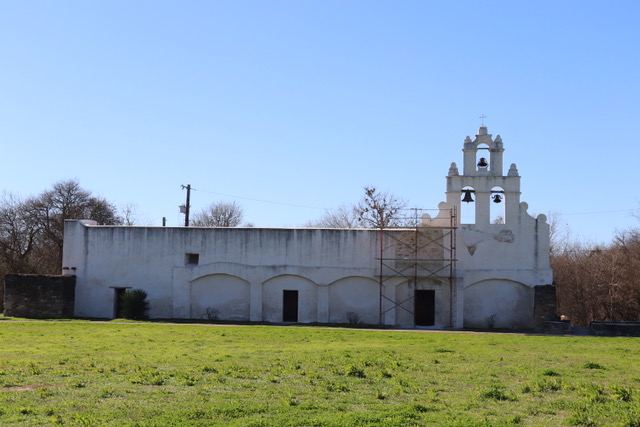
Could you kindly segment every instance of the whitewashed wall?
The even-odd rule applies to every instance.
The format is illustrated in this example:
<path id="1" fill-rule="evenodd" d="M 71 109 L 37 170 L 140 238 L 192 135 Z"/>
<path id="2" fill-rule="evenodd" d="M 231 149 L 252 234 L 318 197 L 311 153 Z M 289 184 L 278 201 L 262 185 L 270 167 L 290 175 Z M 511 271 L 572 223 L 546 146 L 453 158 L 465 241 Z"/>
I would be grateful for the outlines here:
<path id="1" fill-rule="evenodd" d="M 147 227 L 96 226 L 92 221 L 66 221 L 63 256 L 63 274 L 77 275 L 75 312 L 77 316 L 110 318 L 115 315 L 115 288 L 139 288 L 148 291 L 152 318 L 206 318 L 214 310 L 219 319 L 281 322 L 283 315 L 283 290 L 298 291 L 298 321 L 303 322 L 346 322 L 348 312 L 357 313 L 363 323 L 379 323 L 381 307 L 383 324 L 413 326 L 413 296 L 419 289 L 435 297 L 435 327 L 487 327 L 491 318 L 495 327 L 529 327 L 533 325 L 533 286 L 552 284 L 552 272 L 549 265 L 549 227 L 543 214 L 535 218 L 528 214 L 526 203 L 520 201 L 520 176 L 514 163 L 504 176 L 502 137 L 494 138 L 483 125 L 474 140 L 467 136 L 463 145 L 463 175 L 452 162 L 447 178 L 446 202 L 440 203 L 440 213 L 434 218 L 424 215 L 422 225 L 436 227 L 424 235 L 427 242 L 458 220 L 463 206 L 475 212 L 469 223 L 457 228 L 454 245 L 457 261 L 454 284 L 441 280 L 420 280 L 417 284 L 402 277 L 387 278 L 381 290 L 378 282 L 380 247 L 391 248 L 384 258 L 410 257 L 404 245 L 394 246 L 394 238 L 380 244 L 380 233 L 375 230 Z M 441 245 L 419 246 L 430 259 L 447 258 L 450 247 L 446 236 Z M 493 198 L 500 194 L 503 224 L 492 223 Z M 474 205 L 460 203 L 466 189 L 473 189 Z M 476 163 L 480 155 L 488 156 L 489 164 Z M 189 262 L 189 254 L 198 254 L 197 265 Z M 452 223 L 451 214 L 458 215 Z"/>
<path id="2" fill-rule="evenodd" d="M 261 229 L 138 227 L 97 226 L 89 221 L 68 221 L 65 225 L 65 240 L 63 262 L 66 272 L 74 272 L 77 277 L 76 316 L 113 318 L 115 303 L 115 288 L 129 287 L 147 290 L 151 304 L 151 316 L 155 318 L 207 318 L 207 309 L 215 309 L 220 319 L 281 322 L 282 318 L 282 290 L 299 290 L 299 322 L 345 322 L 347 311 L 358 312 L 364 322 L 377 323 L 379 300 L 378 270 L 379 232 L 371 230 Z M 188 254 L 199 254 L 198 265 L 188 264 Z"/>

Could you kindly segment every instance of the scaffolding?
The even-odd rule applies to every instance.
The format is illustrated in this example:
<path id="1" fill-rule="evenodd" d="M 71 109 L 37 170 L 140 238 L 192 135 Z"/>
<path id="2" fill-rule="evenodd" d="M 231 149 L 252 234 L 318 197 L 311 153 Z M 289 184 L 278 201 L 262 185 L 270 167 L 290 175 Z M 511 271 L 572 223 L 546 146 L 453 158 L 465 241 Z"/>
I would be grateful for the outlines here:
<path id="1" fill-rule="evenodd" d="M 379 324 L 385 324 L 385 315 L 390 312 L 405 312 L 415 327 L 419 322 L 415 315 L 423 316 L 420 310 L 416 307 L 419 302 L 416 298 L 418 288 L 428 283 L 433 287 L 439 288 L 441 311 L 445 293 L 443 287 L 448 291 L 448 324 L 446 316 L 439 319 L 443 327 L 456 328 L 456 305 L 457 298 L 455 281 L 457 212 L 455 208 L 436 212 L 440 214 L 436 220 L 426 224 L 422 223 L 422 216 L 430 210 L 414 209 L 404 218 L 397 218 L 397 226 L 391 226 L 380 229 L 379 244 L 379 291 L 380 295 L 379 306 Z M 407 292 L 399 297 L 395 287 L 403 283 L 407 283 Z M 433 314 L 435 326 L 436 297 L 433 290 Z M 448 213 L 448 218 L 442 220 L 442 213 Z M 390 297 L 385 291 L 392 290 L 394 294 Z"/>

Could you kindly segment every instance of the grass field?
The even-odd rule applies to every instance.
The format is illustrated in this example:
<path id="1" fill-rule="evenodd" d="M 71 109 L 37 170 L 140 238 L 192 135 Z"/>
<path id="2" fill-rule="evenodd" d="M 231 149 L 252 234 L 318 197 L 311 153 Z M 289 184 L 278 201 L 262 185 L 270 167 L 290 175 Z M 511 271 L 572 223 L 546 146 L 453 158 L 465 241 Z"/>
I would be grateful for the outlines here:
<path id="1" fill-rule="evenodd" d="M 75 425 L 170 426 L 180 425 L 285 426 L 410 426 L 414 425 L 479 426 L 519 425 L 640 426 L 640 338 L 568 337 L 478 333 L 339 329 L 301 327 L 99 323 L 83 322 L 18 322 L 0 321 L 0 425 Z"/>

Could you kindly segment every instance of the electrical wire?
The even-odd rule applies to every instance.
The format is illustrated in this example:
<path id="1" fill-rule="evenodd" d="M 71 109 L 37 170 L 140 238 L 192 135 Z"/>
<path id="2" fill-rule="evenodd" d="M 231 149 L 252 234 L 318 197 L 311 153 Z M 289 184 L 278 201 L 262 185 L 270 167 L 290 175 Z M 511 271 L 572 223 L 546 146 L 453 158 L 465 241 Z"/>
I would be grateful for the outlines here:
<path id="1" fill-rule="evenodd" d="M 211 194 L 238 199 L 254 201 L 264 203 L 281 205 L 328 211 L 338 210 L 340 208 L 330 208 L 297 204 L 291 203 L 260 199 L 209 191 L 210 190 L 198 190 L 192 187 L 191 191 L 198 191 Z M 562 216 L 579 215 L 591 215 L 615 213 L 624 213 L 639 212 L 640 209 L 636 208 L 637 209 L 629 209 L 606 211 L 581 212 L 565 213 L 559 212 Z M 438 210 L 438 209 L 407 208 L 406 208 L 401 210 L 417 210 L 421 211 Z"/>
<path id="2" fill-rule="evenodd" d="M 633 212 L 637 212 L 640 210 L 636 208 L 637 209 L 627 209 L 621 210 L 603 211 L 586 212 L 566 213 L 561 213 L 561 215 L 582 215 L 603 214 L 614 213 Z"/>
<path id="3" fill-rule="evenodd" d="M 227 194 L 205 190 L 198 190 L 192 187 L 191 190 L 194 191 L 199 191 L 205 193 L 213 194 L 225 197 L 235 198 L 238 199 L 254 201 L 264 203 L 276 204 L 281 205 L 298 207 L 311 209 L 326 210 L 334 210 L 330 209 L 321 207 L 304 205 L 282 202 L 259 199 Z"/>

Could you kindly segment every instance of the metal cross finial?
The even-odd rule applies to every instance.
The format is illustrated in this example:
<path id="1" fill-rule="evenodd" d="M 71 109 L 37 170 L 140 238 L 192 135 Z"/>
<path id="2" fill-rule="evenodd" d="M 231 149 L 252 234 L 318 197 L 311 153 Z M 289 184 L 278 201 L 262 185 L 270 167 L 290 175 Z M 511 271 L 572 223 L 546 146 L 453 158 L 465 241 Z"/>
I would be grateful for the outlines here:
<path id="1" fill-rule="evenodd" d="M 484 119 L 487 117 L 485 116 L 487 115 L 483 114 L 478 118 L 481 118 L 482 122 L 481 121 L 481 126 L 484 126 Z"/>

